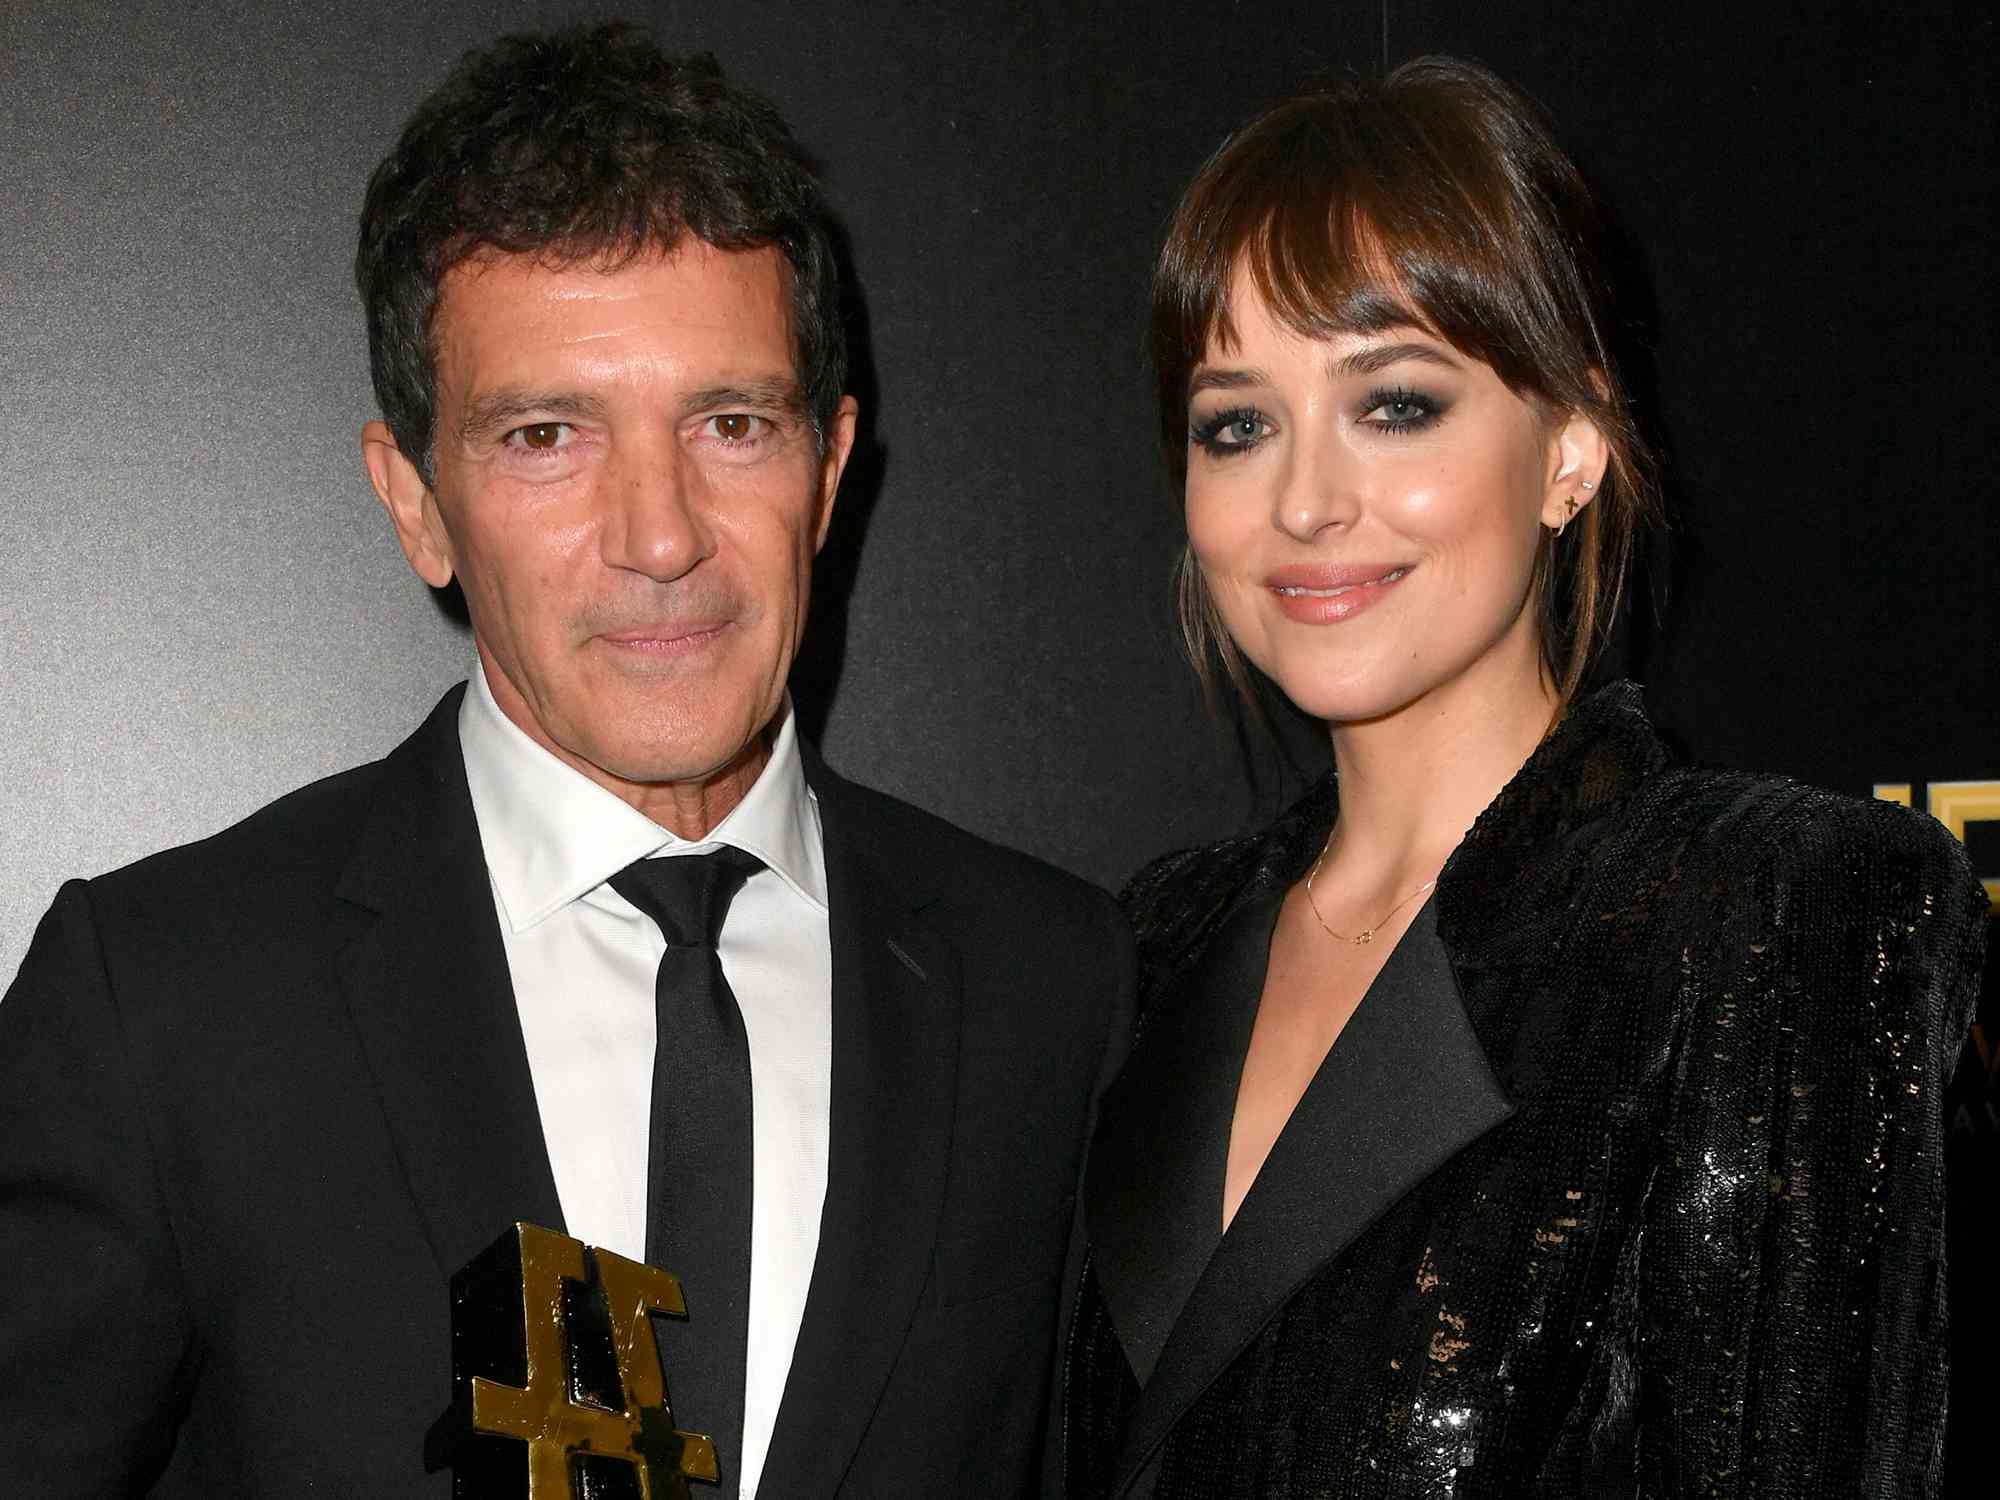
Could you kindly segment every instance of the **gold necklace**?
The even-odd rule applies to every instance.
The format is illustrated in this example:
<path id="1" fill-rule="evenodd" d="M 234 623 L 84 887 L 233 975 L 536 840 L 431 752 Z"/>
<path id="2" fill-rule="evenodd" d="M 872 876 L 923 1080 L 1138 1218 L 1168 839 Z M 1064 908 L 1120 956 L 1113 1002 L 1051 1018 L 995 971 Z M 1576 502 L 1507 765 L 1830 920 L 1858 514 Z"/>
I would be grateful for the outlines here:
<path id="1" fill-rule="evenodd" d="M 1319 926 L 1331 937 L 1354 946 L 1371 944 L 1378 930 L 1412 901 L 1432 890 L 1436 885 L 1438 877 L 1434 876 L 1400 900 L 1373 924 L 1361 930 L 1351 937 L 1334 931 L 1325 921 L 1317 906 L 1312 887 L 1330 843 L 1331 832 L 1308 875 L 1305 884 L 1309 906 Z"/>

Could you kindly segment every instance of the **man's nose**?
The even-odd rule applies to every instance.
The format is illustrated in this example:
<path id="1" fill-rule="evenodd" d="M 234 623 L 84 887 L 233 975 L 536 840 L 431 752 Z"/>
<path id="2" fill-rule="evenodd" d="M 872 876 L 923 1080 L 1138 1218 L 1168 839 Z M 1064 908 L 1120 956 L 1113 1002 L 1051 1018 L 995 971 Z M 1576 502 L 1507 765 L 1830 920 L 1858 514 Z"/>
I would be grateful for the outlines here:
<path id="1" fill-rule="evenodd" d="M 700 471 L 671 439 L 633 449 L 616 457 L 605 476 L 607 514 L 603 531 L 604 557 L 607 565 L 643 574 L 658 581 L 670 581 L 685 574 L 713 552 L 713 534 L 703 511 L 704 487 Z"/>

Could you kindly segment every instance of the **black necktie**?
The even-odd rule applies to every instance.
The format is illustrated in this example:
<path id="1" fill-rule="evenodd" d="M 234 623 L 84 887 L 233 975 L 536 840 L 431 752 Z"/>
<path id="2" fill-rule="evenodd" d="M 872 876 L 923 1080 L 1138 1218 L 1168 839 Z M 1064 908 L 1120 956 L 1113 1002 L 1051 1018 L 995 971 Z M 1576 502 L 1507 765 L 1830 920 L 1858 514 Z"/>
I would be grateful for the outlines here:
<path id="1" fill-rule="evenodd" d="M 646 1261 L 674 1273 L 683 1285 L 689 1321 L 668 1320 L 658 1329 L 676 1427 L 713 1437 L 722 1475 L 719 1495 L 737 1496 L 741 1457 L 752 1218 L 753 1129 L 749 1049 L 740 1011 L 723 973 L 716 946 L 731 899 L 761 863 L 751 855 L 724 846 L 706 854 L 640 860 L 611 878 L 611 887 L 657 923 L 667 942 L 656 977 L 656 1041 L 650 1114 Z"/>

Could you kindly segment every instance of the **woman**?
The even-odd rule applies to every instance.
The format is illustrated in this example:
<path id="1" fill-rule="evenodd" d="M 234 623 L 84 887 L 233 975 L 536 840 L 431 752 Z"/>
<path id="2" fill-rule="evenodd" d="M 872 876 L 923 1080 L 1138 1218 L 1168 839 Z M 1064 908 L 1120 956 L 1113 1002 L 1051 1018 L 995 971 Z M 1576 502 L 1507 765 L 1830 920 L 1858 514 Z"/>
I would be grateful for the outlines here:
<path id="1" fill-rule="evenodd" d="M 1224 145 L 1175 215 L 1155 280 L 1153 341 L 1166 446 L 1186 491 L 1183 615 L 1198 662 L 1215 652 L 1241 687 L 1251 665 L 1330 730 L 1336 775 L 1260 835 L 1166 857 L 1139 874 L 1126 895 L 1142 946 L 1142 1024 L 1127 1067 L 1104 1101 L 1084 1192 L 1090 1261 L 1065 1355 L 1062 1488 L 1071 1497 L 1917 1494 L 1936 1489 L 1945 1382 L 1939 1099 L 1973 1002 L 1984 900 L 1955 844 L 1930 820 L 1777 780 L 1676 766 L 1627 683 L 1580 696 L 1578 685 L 1615 606 L 1633 533 L 1654 506 L 1649 462 L 1609 352 L 1590 198 L 1530 103 L 1478 67 L 1433 59 L 1279 105 Z"/>

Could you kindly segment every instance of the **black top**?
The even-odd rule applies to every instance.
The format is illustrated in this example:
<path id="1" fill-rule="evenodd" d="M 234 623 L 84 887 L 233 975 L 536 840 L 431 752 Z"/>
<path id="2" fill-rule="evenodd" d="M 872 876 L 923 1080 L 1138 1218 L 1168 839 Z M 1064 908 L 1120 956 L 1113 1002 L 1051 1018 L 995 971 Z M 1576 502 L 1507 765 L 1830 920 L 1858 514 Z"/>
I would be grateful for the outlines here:
<path id="1" fill-rule="evenodd" d="M 1125 894 L 1140 940 L 1142 1029 L 1129 1064 L 1105 1100 L 1084 1191 L 1091 1260 L 1066 1358 L 1063 1486 L 1071 1497 L 1930 1494 L 1937 1490 L 1945 1383 L 1940 1101 L 1975 999 L 1986 902 L 1958 847 L 1932 819 L 1777 779 L 1676 766 L 1624 683 L 1581 702 L 1480 818 L 1308 1089 L 1225 1235 L 1220 1233 L 1221 1166 L 1278 902 L 1320 849 L 1336 810 L 1330 779 L 1260 835 L 1168 856 L 1139 873 Z"/>

